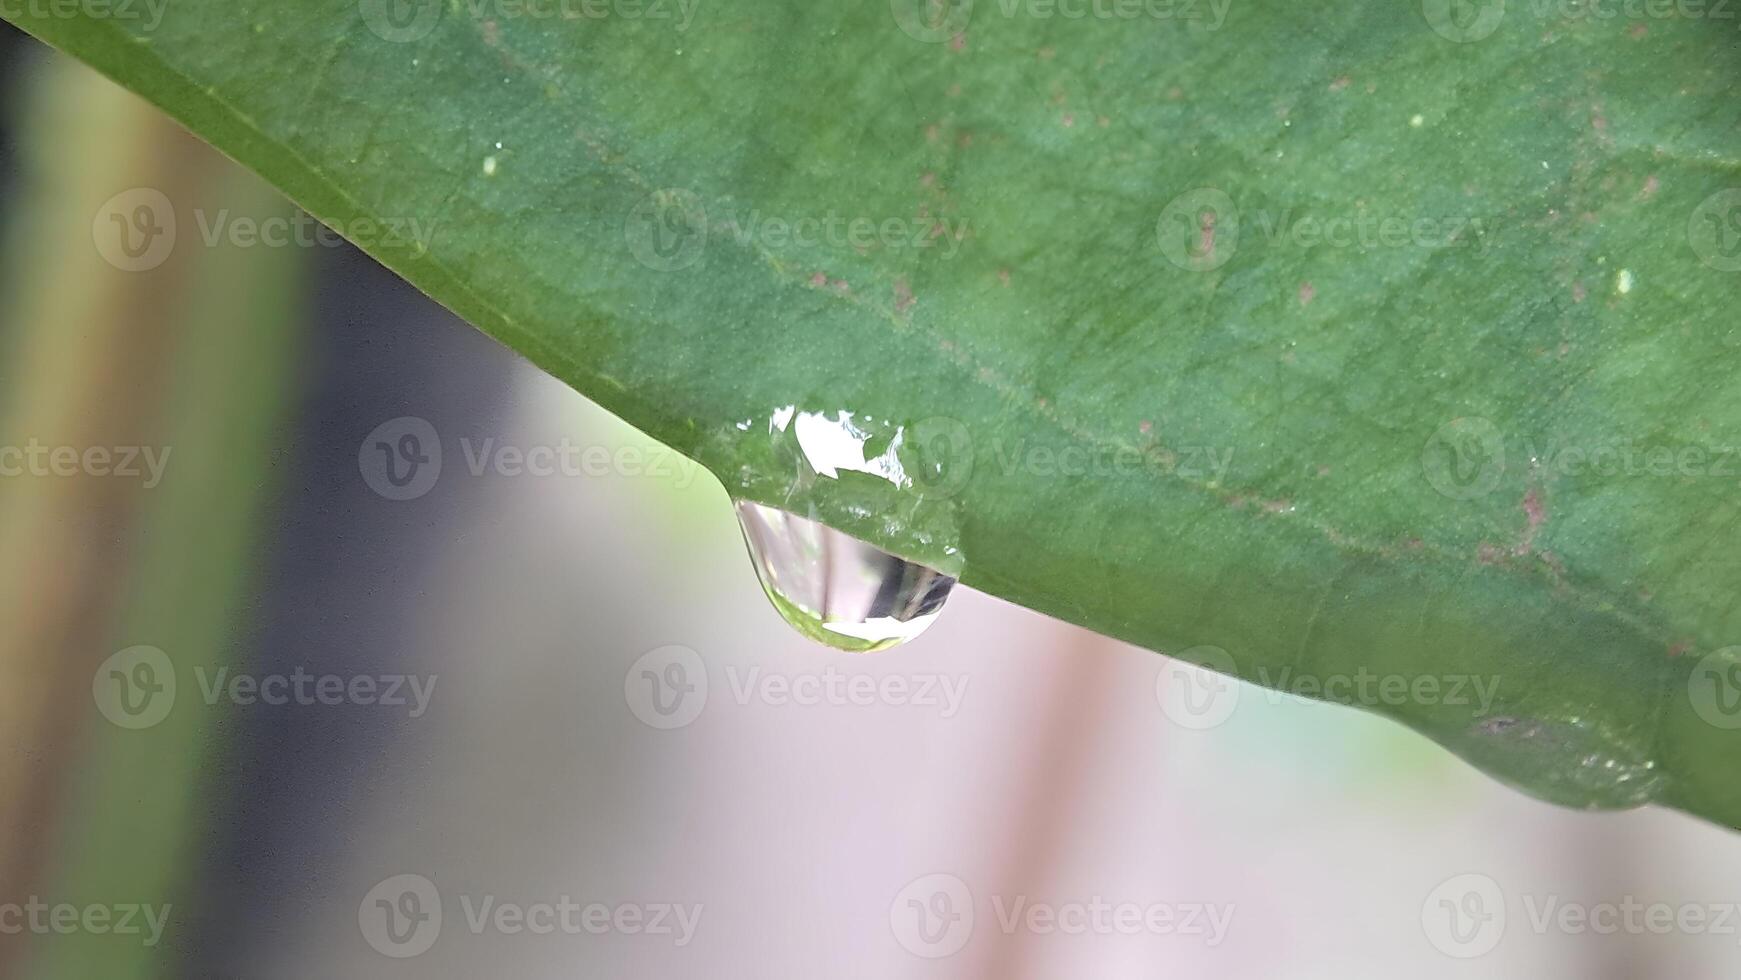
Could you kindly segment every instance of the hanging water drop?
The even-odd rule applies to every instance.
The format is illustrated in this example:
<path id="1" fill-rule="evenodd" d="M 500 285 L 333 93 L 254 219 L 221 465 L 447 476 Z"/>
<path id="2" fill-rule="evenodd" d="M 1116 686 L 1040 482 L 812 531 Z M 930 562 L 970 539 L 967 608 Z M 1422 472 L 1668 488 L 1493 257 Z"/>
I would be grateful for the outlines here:
<path id="1" fill-rule="evenodd" d="M 766 594 L 786 621 L 808 638 L 848 652 L 872 652 L 892 647 L 917 637 L 936 619 L 956 579 L 934 569 L 902 559 L 810 519 L 748 501 L 739 501 L 735 507 L 759 579 Z"/>

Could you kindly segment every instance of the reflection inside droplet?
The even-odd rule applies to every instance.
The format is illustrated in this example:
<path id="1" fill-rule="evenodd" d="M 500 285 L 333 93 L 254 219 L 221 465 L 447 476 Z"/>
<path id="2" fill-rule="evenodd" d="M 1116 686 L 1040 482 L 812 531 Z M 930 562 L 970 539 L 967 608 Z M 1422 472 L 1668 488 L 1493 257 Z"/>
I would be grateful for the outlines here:
<path id="1" fill-rule="evenodd" d="M 808 638 L 850 652 L 868 652 L 890 648 L 916 637 L 933 622 L 956 580 L 934 569 L 899 558 L 808 518 L 747 501 L 738 501 L 737 512 L 758 577 L 767 595 L 785 620 Z"/>

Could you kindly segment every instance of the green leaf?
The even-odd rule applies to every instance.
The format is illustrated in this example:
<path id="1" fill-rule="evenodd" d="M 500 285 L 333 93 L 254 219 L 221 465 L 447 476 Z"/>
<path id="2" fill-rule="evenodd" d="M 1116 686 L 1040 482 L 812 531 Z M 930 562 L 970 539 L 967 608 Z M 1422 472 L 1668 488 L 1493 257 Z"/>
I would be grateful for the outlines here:
<path id="1" fill-rule="evenodd" d="M 1741 824 L 1741 628 L 1729 611 L 1741 588 L 1741 397 L 1733 303 L 1741 280 L 1741 102 L 1731 96 L 1741 50 L 1722 5 L 1583 6 L 1551 0 L 1342 4 L 1276 0 L 907 0 L 858 2 L 618 0 L 182 0 L 149 14 L 8 7 L 19 24 L 141 92 L 460 314 L 639 427 L 709 466 L 735 495 L 803 510 L 909 558 L 962 566 L 967 584 L 1102 632 L 1288 690 L 1379 709 L 1528 792 L 1571 805 L 1617 808 L 1657 800 L 1733 826 Z M 903 462 L 911 487 L 860 474 L 801 480 L 793 445 L 767 423 L 784 407 L 851 415 Z"/>

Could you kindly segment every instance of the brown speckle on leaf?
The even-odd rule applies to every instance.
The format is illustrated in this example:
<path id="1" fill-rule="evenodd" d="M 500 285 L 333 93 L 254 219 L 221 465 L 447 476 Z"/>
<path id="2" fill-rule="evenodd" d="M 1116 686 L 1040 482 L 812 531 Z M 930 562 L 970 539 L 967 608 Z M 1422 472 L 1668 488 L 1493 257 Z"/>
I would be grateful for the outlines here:
<path id="1" fill-rule="evenodd" d="M 1514 555 L 1527 556 L 1531 551 L 1539 531 L 1546 521 L 1545 503 L 1538 488 L 1532 487 L 1526 493 L 1521 503 L 1521 507 L 1526 517 L 1526 525 L 1522 539 L 1513 550 Z"/>
<path id="2" fill-rule="evenodd" d="M 1530 528 L 1538 528 L 1545 520 L 1545 507 L 1538 489 L 1532 487 L 1526 494 L 1522 503 Z"/>
<path id="3" fill-rule="evenodd" d="M 894 295 L 894 303 L 896 312 L 905 315 L 917 301 L 907 280 L 903 277 L 896 280 L 893 287 Z"/>

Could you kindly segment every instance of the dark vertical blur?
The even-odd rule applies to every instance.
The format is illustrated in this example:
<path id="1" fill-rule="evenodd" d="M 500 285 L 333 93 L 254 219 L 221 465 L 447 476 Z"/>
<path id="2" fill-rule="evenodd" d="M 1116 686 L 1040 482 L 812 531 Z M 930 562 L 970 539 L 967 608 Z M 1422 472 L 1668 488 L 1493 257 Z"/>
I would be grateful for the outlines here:
<path id="1" fill-rule="evenodd" d="M 349 245 L 321 252 L 315 262 L 308 375 L 300 381 L 293 440 L 279 455 L 280 498 L 242 665 L 260 673 L 385 673 L 416 670 L 419 656 L 406 625 L 426 602 L 443 601 L 419 588 L 419 576 L 434 553 L 466 523 L 453 519 L 472 501 L 462 494 L 435 494 L 418 501 L 390 501 L 376 495 L 359 477 L 357 450 L 375 426 L 402 415 L 425 417 L 440 431 L 495 430 L 515 357 Z M 342 855 L 349 812 L 363 801 L 394 754 L 384 751 L 404 718 L 379 712 L 309 712 L 291 704 L 249 711 L 239 719 L 227 770 L 212 773 L 213 798 L 232 808 L 212 820 L 215 834 L 197 877 L 200 901 L 185 949 L 189 976 L 246 976 L 249 950 L 295 917 L 276 913 L 310 898 Z"/>

